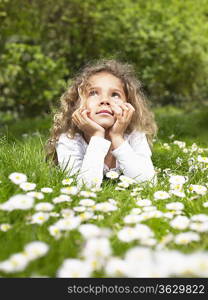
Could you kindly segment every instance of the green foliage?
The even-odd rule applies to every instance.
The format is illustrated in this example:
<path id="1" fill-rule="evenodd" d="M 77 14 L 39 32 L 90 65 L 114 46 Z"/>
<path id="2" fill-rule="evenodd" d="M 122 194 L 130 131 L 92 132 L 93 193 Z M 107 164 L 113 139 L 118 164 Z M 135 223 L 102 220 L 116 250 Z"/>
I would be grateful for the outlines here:
<path id="1" fill-rule="evenodd" d="M 187 146 L 191 147 L 194 137 L 198 136 L 198 147 L 208 147 L 208 142 L 206 136 L 202 134 L 207 129 L 207 112 L 202 111 L 188 112 L 168 106 L 168 109 L 156 109 L 156 117 L 160 129 L 158 138 L 154 145 L 153 156 L 154 167 L 162 170 L 158 175 L 158 184 L 152 188 L 148 183 L 141 192 L 133 196 L 131 193 L 134 188 L 130 187 L 122 191 L 115 190 L 116 185 L 113 180 L 104 181 L 101 191 L 97 193 L 96 203 L 107 201 L 110 197 L 118 202 L 118 210 L 108 213 L 98 212 L 105 217 L 99 220 L 92 219 L 86 220 L 86 223 L 94 224 L 102 228 L 108 228 L 112 230 L 112 235 L 110 241 L 112 249 L 112 256 L 122 258 L 126 252 L 135 246 L 142 246 L 141 241 L 123 242 L 118 239 L 118 232 L 125 226 L 124 217 L 130 213 L 131 209 L 136 207 L 137 196 L 146 199 L 151 199 L 156 208 L 163 212 L 167 212 L 166 206 L 167 202 L 180 202 L 184 204 L 185 208 L 182 214 L 189 217 L 198 214 L 208 214 L 208 209 L 202 205 L 208 201 L 208 195 L 198 195 L 198 199 L 190 199 L 194 194 L 181 198 L 172 195 L 170 199 L 154 200 L 153 193 L 158 190 L 169 190 L 168 178 L 163 171 L 167 167 L 174 173 L 188 176 L 188 183 L 185 184 L 186 188 L 191 184 L 205 184 L 207 180 L 207 169 L 203 171 L 200 168 L 194 172 L 188 172 L 188 159 L 198 156 L 201 152 L 185 153 L 178 146 L 174 145 L 169 135 L 175 134 L 174 140 L 179 139 L 187 142 Z M 27 174 L 29 182 L 38 184 L 35 190 L 39 191 L 43 187 L 53 187 L 53 193 L 44 195 L 44 200 L 35 199 L 35 204 L 43 202 L 52 202 L 52 199 L 60 195 L 60 190 L 63 186 L 61 181 L 67 176 L 58 168 L 53 167 L 45 162 L 43 146 L 47 138 L 51 119 L 38 117 L 33 119 L 23 119 L 14 124 L 14 122 L 9 123 L 0 137 L 0 163 L 1 167 L 0 178 L 0 203 L 3 203 L 15 194 L 26 193 L 9 180 L 8 176 L 13 172 L 21 172 Z M 1 245 L 0 262 L 8 259 L 11 255 L 23 251 L 25 245 L 33 241 L 42 241 L 48 244 L 50 248 L 48 253 L 44 256 L 31 262 L 24 270 L 12 273 L 0 272 L 1 277 L 19 277 L 44 276 L 55 277 L 64 260 L 70 258 L 80 258 L 86 244 L 78 229 L 66 231 L 60 239 L 56 240 L 48 231 L 49 226 L 55 223 L 61 216 L 57 217 L 53 216 L 43 224 L 29 224 L 29 218 L 37 211 L 33 208 L 29 210 L 0 211 L 0 224 L 9 224 L 13 227 L 6 232 L 0 230 L 0 241 Z M 154 251 L 166 235 L 171 233 L 175 236 L 181 232 L 191 231 L 189 228 L 181 231 L 170 227 L 170 219 L 164 218 L 152 218 L 140 223 L 148 225 L 154 233 L 158 244 L 154 246 L 147 246 Z M 208 249 L 207 232 L 200 232 L 200 241 L 182 245 L 178 245 L 172 241 L 165 246 L 165 252 L 172 249 L 187 253 L 192 253 Z M 71 194 L 72 202 L 55 204 L 53 212 L 59 213 L 64 209 L 74 209 L 83 197 Z M 99 274 L 93 274 L 94 277 L 104 277 L 103 269 Z M 163 146 L 163 142 L 168 142 L 171 148 L 167 149 Z M 177 165 L 176 158 L 182 158 L 182 163 Z M 200 154 L 207 157 L 207 150 Z M 183 124 L 181 132 L 177 129 Z M 191 276 L 191 273 L 187 273 L 183 276 Z M 21 136 L 27 132 L 28 136 Z M 138 188 L 143 187 L 139 183 Z M 133 225 L 125 224 L 132 227 Z"/>
<path id="2" fill-rule="evenodd" d="M 101 1 L 89 0 L 85 1 L 79 0 L 61 1 L 49 0 L 45 1 L 39 0 L 34 1 L 20 0 L 1 0 L 0 5 L 1 10 L 0 17 L 1 28 L 0 33 L 0 53 L 3 66 L 3 74 L 0 80 L 4 95 L 0 102 L 7 106 L 5 91 L 11 90 L 10 81 L 4 78 L 9 74 L 20 73 L 26 84 L 21 85 L 21 94 L 18 80 L 13 76 L 13 93 L 9 93 L 9 102 L 14 101 L 16 109 L 21 107 L 22 101 L 27 105 L 26 98 L 30 97 L 30 101 L 37 109 L 36 114 L 47 109 L 49 104 L 56 101 L 64 78 L 66 80 L 85 63 L 91 60 L 103 57 L 116 58 L 130 63 L 134 65 L 148 95 L 154 104 L 182 104 L 186 101 L 194 101 L 203 102 L 207 101 L 208 89 L 208 50 L 208 24 L 207 20 L 208 12 L 208 0 L 202 0 L 198 1 L 192 0 L 183 1 L 179 0 L 144 0 L 140 1 L 126 0 L 111 0 Z M 14 56 L 18 53 L 19 49 L 8 50 L 12 42 L 18 45 L 25 45 L 25 54 L 21 57 L 21 62 L 17 63 Z M 31 82 L 35 81 L 41 87 L 35 86 L 39 91 L 38 97 L 33 97 L 34 91 L 31 90 Z M 41 52 L 42 59 L 35 59 L 31 53 Z M 23 63 L 23 58 L 28 53 L 31 58 L 31 62 Z M 43 84 L 51 86 L 56 93 L 52 93 L 50 88 L 42 89 Z M 70 70 L 70 74 L 64 71 L 64 69 Z M 48 68 L 48 73 L 43 67 Z M 19 97 L 24 98 L 20 102 Z M 42 106 L 43 101 L 46 105 Z M 20 72 L 19 68 L 24 71 Z"/>
<path id="3" fill-rule="evenodd" d="M 0 75 L 0 85 L 1 89 L 0 104 L 1 110 L 16 110 L 20 113 L 25 113 L 29 115 L 36 115 L 52 106 L 52 100 L 58 97 L 65 83 L 63 77 L 67 72 L 64 59 L 60 58 L 55 61 L 51 58 L 43 53 L 40 46 L 32 45 L 28 45 L 20 43 L 6 43 L 5 51 L 1 56 L 1 69 L 5 71 Z"/>

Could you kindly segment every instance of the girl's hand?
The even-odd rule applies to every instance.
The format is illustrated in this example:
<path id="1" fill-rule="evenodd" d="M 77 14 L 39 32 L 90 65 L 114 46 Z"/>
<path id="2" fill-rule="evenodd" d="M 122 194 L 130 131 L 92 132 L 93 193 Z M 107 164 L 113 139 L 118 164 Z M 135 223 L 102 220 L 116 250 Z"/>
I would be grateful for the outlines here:
<path id="1" fill-rule="evenodd" d="M 90 137 L 94 135 L 103 136 L 104 138 L 105 133 L 105 129 L 101 126 L 89 118 L 88 115 L 89 111 L 82 106 L 79 107 L 72 115 L 72 120 L 75 125 L 88 136 L 90 136 Z"/>
<path id="2" fill-rule="evenodd" d="M 119 102 L 119 105 L 113 102 L 111 103 L 111 107 L 114 113 L 115 118 L 116 116 L 116 121 L 114 124 L 109 130 L 108 134 L 111 139 L 117 137 L 123 137 L 124 133 L 130 122 L 132 118 L 133 114 L 135 110 L 131 104 L 129 103 Z"/>

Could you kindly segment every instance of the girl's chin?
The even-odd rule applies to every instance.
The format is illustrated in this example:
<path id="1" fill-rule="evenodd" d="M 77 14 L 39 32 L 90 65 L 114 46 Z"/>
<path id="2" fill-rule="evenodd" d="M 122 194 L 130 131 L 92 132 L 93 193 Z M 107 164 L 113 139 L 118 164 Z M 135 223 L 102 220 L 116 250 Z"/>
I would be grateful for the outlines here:
<path id="1" fill-rule="evenodd" d="M 111 127 L 112 127 L 115 122 L 115 121 L 111 119 L 112 120 L 105 119 L 107 118 L 103 119 L 105 118 L 101 119 L 92 119 L 91 117 L 92 120 L 104 128 L 107 129 Z"/>
<path id="2" fill-rule="evenodd" d="M 107 129 L 113 126 L 113 124 L 112 123 L 102 122 L 95 122 L 104 128 L 105 129 Z"/>

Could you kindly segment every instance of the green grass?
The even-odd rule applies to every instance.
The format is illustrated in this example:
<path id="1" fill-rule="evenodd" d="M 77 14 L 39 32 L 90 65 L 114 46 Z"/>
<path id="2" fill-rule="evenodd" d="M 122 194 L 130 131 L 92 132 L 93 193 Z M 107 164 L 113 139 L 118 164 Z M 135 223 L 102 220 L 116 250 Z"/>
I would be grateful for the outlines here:
<path id="1" fill-rule="evenodd" d="M 207 193 L 194 200 L 189 200 L 196 194 L 187 192 L 185 198 L 173 196 L 169 199 L 155 201 L 153 194 L 159 190 L 169 191 L 168 176 L 164 176 L 163 170 L 169 168 L 173 174 L 188 176 L 188 182 L 183 186 L 186 192 L 190 184 L 207 185 L 208 168 L 203 170 L 200 168 L 194 172 L 189 172 L 188 158 L 200 155 L 208 157 L 208 151 L 188 153 L 184 153 L 173 141 L 178 140 L 186 142 L 188 150 L 194 142 L 201 148 L 208 148 L 208 137 L 207 133 L 208 123 L 208 109 L 189 112 L 169 107 L 155 109 L 156 118 L 159 128 L 158 136 L 154 144 L 152 160 L 154 165 L 158 170 L 158 184 L 153 187 L 147 184 L 142 185 L 144 190 L 138 192 L 138 196 L 150 199 L 157 208 L 163 212 L 167 212 L 165 205 L 170 202 L 179 201 L 185 205 L 184 214 L 189 217 L 196 214 L 208 214 L 208 208 L 203 208 L 203 203 L 208 201 Z M 13 195 L 26 193 L 9 180 L 8 176 L 15 171 L 26 174 L 29 182 L 36 183 L 36 192 L 45 187 L 52 187 L 54 192 L 45 195 L 44 200 L 35 200 L 36 203 L 46 201 L 51 202 L 53 198 L 58 196 L 62 187 L 62 180 L 67 177 L 59 168 L 53 167 L 45 162 L 44 151 L 44 145 L 49 133 L 51 119 L 46 117 L 45 119 L 38 118 L 9 122 L 3 126 L 0 136 L 0 203 L 4 203 Z M 11 212 L 0 210 L 0 224 L 7 223 L 13 226 L 6 232 L 0 231 L 0 262 L 8 259 L 11 254 L 21 252 L 26 244 L 33 241 L 43 241 L 49 245 L 49 250 L 46 255 L 33 261 L 23 271 L 11 273 L 0 272 L 1 277 L 30 277 L 35 274 L 42 276 L 55 277 L 58 269 L 66 258 L 80 258 L 84 243 L 84 239 L 78 230 L 66 231 L 58 241 L 49 234 L 48 227 L 57 221 L 58 217 L 50 217 L 48 221 L 41 225 L 28 223 L 27 218 L 35 213 L 35 209 L 25 210 L 15 210 Z M 118 210 L 108 213 L 99 213 L 105 217 L 100 220 L 90 219 L 82 223 L 93 223 L 100 227 L 110 228 L 112 232 L 110 239 L 113 255 L 122 257 L 128 249 L 141 244 L 138 240 L 128 243 L 120 241 L 117 236 L 118 231 L 125 226 L 124 218 L 132 208 L 137 207 L 135 196 L 130 195 L 133 189 L 141 185 L 133 185 L 122 191 L 115 190 L 118 180 L 105 179 L 101 191 L 97 192 L 96 202 L 102 202 L 112 198 L 116 200 L 118 205 Z M 187 229 L 179 231 L 171 227 L 167 218 L 154 218 L 141 222 L 148 225 L 154 232 L 158 244 L 163 237 L 169 233 L 177 234 L 181 232 L 191 231 Z M 168 249 L 176 249 L 186 253 L 191 253 L 198 250 L 208 250 L 208 238 L 206 233 L 199 233 L 201 241 L 189 243 L 187 246 L 177 245 L 173 242 L 168 243 Z M 53 211 L 58 213 L 63 209 L 78 206 L 79 200 L 85 198 L 78 195 L 72 195 L 72 203 L 66 203 L 56 204 Z M 101 270 L 93 275 L 99 277 L 107 275 Z M 170 151 L 164 147 L 163 143 L 169 143 Z M 176 160 L 179 156 L 182 160 L 181 164 L 177 164 Z M 169 137 L 174 134 L 173 139 Z M 27 132 L 28 136 L 24 136 Z"/>

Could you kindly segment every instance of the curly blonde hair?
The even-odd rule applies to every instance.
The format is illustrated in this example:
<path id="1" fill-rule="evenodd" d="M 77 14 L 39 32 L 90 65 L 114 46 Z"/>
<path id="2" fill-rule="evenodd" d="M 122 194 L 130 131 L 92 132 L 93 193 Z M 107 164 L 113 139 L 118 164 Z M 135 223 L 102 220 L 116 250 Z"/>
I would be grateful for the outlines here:
<path id="1" fill-rule="evenodd" d="M 67 133 L 73 139 L 76 133 L 83 134 L 80 130 L 72 121 L 72 114 L 80 106 L 80 99 L 78 89 L 79 89 L 84 93 L 90 77 L 100 72 L 107 72 L 115 76 L 121 80 L 127 100 L 135 109 L 133 116 L 130 123 L 127 128 L 125 133 L 129 134 L 134 130 L 142 131 L 146 134 L 148 142 L 151 148 L 153 139 L 157 132 L 157 126 L 154 118 L 154 114 L 150 111 L 148 101 L 142 91 L 142 83 L 138 80 L 133 66 L 127 63 L 123 63 L 113 59 L 102 59 L 92 62 L 87 63 L 81 71 L 71 80 L 69 85 L 63 94 L 60 99 L 60 107 L 54 116 L 54 123 L 50 131 L 50 137 L 47 142 L 46 147 L 46 161 L 50 158 L 57 164 L 58 164 L 57 156 L 55 148 L 57 141 L 62 133 Z"/>

